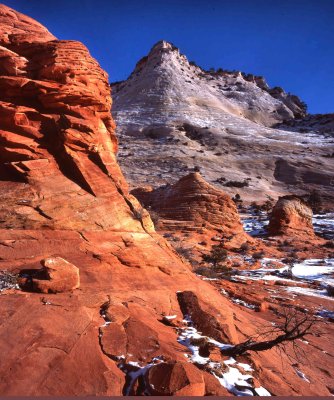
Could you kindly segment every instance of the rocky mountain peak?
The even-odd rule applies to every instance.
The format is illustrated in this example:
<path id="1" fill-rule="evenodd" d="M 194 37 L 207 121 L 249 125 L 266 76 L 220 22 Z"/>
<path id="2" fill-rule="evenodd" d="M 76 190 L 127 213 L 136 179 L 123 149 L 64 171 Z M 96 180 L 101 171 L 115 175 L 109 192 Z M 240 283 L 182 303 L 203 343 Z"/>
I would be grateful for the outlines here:
<path id="1" fill-rule="evenodd" d="M 149 53 L 138 62 L 134 70 L 127 80 L 112 84 L 115 118 L 123 131 L 135 128 L 136 132 L 149 125 L 163 125 L 174 126 L 181 121 L 187 122 L 200 127 L 210 126 L 219 127 L 226 126 L 227 119 L 236 124 L 240 124 L 240 119 L 267 126 L 291 119 L 298 115 L 303 115 L 305 111 L 302 104 L 297 97 L 289 95 L 283 91 L 276 90 L 272 93 L 263 77 L 258 77 L 238 71 L 228 71 L 220 68 L 216 71 L 206 71 L 187 59 L 185 55 L 181 54 L 178 48 L 169 42 L 162 40 L 155 44 Z M 150 113 L 153 108 L 155 113 Z"/>
<path id="2" fill-rule="evenodd" d="M 319 181 L 330 182 L 330 173 L 322 173 L 333 169 L 324 167 L 320 173 L 312 154 L 318 144 L 321 155 L 325 150 L 328 139 L 320 137 L 315 140 L 313 134 L 307 137 L 299 132 L 289 132 L 289 127 L 294 121 L 305 118 L 306 106 L 297 96 L 288 93 L 279 87 L 270 88 L 264 77 L 237 71 L 229 71 L 221 68 L 207 71 L 190 61 L 172 43 L 162 40 L 155 44 L 149 53 L 139 61 L 133 72 L 127 80 L 112 84 L 113 112 L 120 141 L 119 159 L 127 178 L 133 186 L 151 185 L 156 186 L 174 182 L 191 171 L 199 170 L 207 181 L 218 185 L 232 195 L 237 192 L 252 199 L 256 199 L 268 192 L 280 195 L 285 194 L 289 183 L 299 183 L 308 190 L 310 183 L 314 189 Z M 284 131 L 276 127 L 285 122 Z M 307 175 L 307 171 L 314 171 L 316 174 Z"/>
<path id="3" fill-rule="evenodd" d="M 179 49 L 170 42 L 163 40 L 161 40 L 152 46 L 152 47 L 149 54 L 156 52 L 167 51 L 165 52 L 171 51 L 175 51 L 179 52 Z"/>
<path id="4" fill-rule="evenodd" d="M 160 76 L 164 76 L 164 79 L 171 81 L 175 79 L 173 71 L 175 70 L 176 74 L 180 74 L 182 66 L 189 66 L 187 58 L 181 54 L 179 49 L 171 43 L 164 40 L 160 40 L 152 47 L 148 54 L 140 59 L 137 63 L 133 71 L 128 79 L 134 81 L 139 77 L 145 77 L 154 75 L 156 80 Z M 114 86 L 114 90 L 118 90 L 118 85 Z M 153 86 L 154 82 L 152 82 Z"/>

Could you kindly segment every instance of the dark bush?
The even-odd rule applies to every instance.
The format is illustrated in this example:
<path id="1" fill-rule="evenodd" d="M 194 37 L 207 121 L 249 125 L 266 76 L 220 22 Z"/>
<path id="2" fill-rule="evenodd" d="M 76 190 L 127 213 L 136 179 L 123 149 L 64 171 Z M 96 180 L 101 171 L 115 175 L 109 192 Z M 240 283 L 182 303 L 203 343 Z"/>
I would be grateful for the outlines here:
<path id="1" fill-rule="evenodd" d="M 224 182 L 224 186 L 229 187 L 239 187 L 237 188 L 247 187 L 249 186 L 249 182 L 246 180 L 242 181 L 229 181 L 225 183 Z"/>
<path id="2" fill-rule="evenodd" d="M 307 204 L 311 207 L 313 212 L 316 213 L 318 213 L 322 211 L 323 205 L 323 200 L 321 195 L 320 192 L 314 189 L 308 196 L 306 200 Z"/>
<path id="3" fill-rule="evenodd" d="M 240 252 L 245 253 L 243 252 L 248 252 L 251 248 L 250 244 L 247 242 L 243 242 L 245 243 L 242 243 L 239 249 Z"/>
<path id="4" fill-rule="evenodd" d="M 264 253 L 263 251 L 259 251 L 252 254 L 253 259 L 258 260 L 263 258 L 264 257 Z"/>

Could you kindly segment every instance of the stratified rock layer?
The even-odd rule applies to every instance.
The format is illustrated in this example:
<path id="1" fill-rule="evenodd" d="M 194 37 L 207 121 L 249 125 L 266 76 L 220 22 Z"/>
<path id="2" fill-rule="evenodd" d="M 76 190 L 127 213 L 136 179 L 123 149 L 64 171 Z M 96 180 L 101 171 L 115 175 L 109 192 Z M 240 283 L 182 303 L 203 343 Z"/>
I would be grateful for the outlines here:
<path id="1" fill-rule="evenodd" d="M 244 200 L 265 202 L 268 195 L 274 198 L 291 192 L 291 184 L 295 193 L 301 195 L 313 189 L 320 190 L 326 201 L 333 199 L 332 183 L 334 175 L 331 146 L 333 131 L 332 117 L 305 118 L 305 105 L 298 98 L 277 87 L 270 89 L 263 77 L 227 70 L 206 71 L 187 59 L 175 46 L 165 41 L 155 44 L 149 53 L 139 61 L 128 79 L 111 85 L 114 101 L 113 113 L 117 126 L 117 133 L 120 140 L 119 162 L 130 185 L 136 187 L 148 184 L 155 188 L 167 183 L 171 184 L 194 170 L 200 171 L 205 180 L 216 185 L 232 196 L 239 193 Z M 288 125 L 275 126 L 283 121 L 289 121 Z"/>
<path id="2" fill-rule="evenodd" d="M 268 230 L 271 235 L 281 235 L 298 236 L 313 237 L 314 235 L 312 220 L 313 215 L 312 210 L 301 198 L 294 196 L 283 196 L 285 197 L 280 197 L 273 209 L 268 227 Z"/>
<path id="3" fill-rule="evenodd" d="M 39 270 L 42 259 L 64 259 L 80 269 L 80 287 L 71 294 L 63 293 L 59 285 L 69 283 L 58 275 L 57 288 L 51 289 L 52 280 L 35 281 L 35 288 L 44 292 L 53 291 L 58 293 L 41 299 L 40 294 L 17 292 L 1 296 L 0 335 L 1 366 L 0 391 L 1 395 L 119 395 L 125 391 L 126 377 L 117 366 L 120 346 L 126 362 L 133 360 L 146 364 L 155 356 L 163 354 L 167 359 L 184 360 L 184 347 L 178 344 L 175 332 L 158 321 L 162 314 L 177 313 L 182 317 L 175 291 L 202 287 L 200 303 L 204 304 L 216 296 L 216 313 L 221 306 L 220 296 L 208 285 L 195 278 L 169 247 L 155 232 L 147 212 L 138 212 L 141 208 L 137 200 L 128 194 L 127 186 L 115 159 L 117 147 L 113 121 L 110 114 L 111 101 L 107 76 L 83 44 L 73 41 L 59 41 L 38 23 L 6 7 L 0 6 L 1 24 L 0 38 L 2 65 L 0 80 L 0 139 L 2 147 L 0 166 L 0 269 L 18 272 L 22 270 Z M 238 341 L 232 315 L 226 301 L 226 312 L 221 317 L 222 328 L 219 340 Z M 102 328 L 106 308 L 113 323 Z M 115 343 L 110 332 L 118 331 L 121 339 Z M 154 339 L 147 339 L 148 330 Z"/>
<path id="4" fill-rule="evenodd" d="M 191 309 L 195 327 L 200 331 L 209 332 L 214 340 L 225 343 L 235 343 L 255 333 L 254 328 L 263 321 L 252 314 L 252 324 L 248 324 L 250 314 L 242 311 L 234 318 L 235 307 L 212 286 L 196 277 L 154 230 L 148 214 L 128 192 L 126 184 L 115 159 L 117 145 L 110 110 L 111 101 L 106 75 L 82 44 L 74 41 L 58 41 L 43 27 L 31 19 L 4 6 L 0 6 L 1 25 L 0 34 L 1 56 L 0 85 L 0 138 L 2 147 L 0 165 L 0 269 L 14 272 L 39 269 L 41 260 L 59 256 L 80 269 L 80 286 L 73 293 L 41 294 L 10 289 L 0 293 L 0 395 L 111 395 L 134 394 L 139 384 L 126 370 L 135 369 L 135 365 L 148 366 L 153 362 L 184 363 L 191 354 L 179 340 L 177 330 L 163 322 L 164 317 L 174 315 L 181 325 L 185 310 Z M 290 395 L 292 386 L 295 394 L 329 395 L 319 371 L 312 384 L 299 380 L 289 363 L 283 373 L 275 369 L 274 351 L 261 357 L 265 371 L 275 371 L 271 374 L 261 372 L 259 378 L 273 394 Z M 182 389 L 189 386 L 192 394 L 221 394 L 214 377 L 192 367 L 182 366 L 188 378 L 173 387 Z"/>
<path id="5" fill-rule="evenodd" d="M 195 172 L 188 175 L 182 178 L 174 184 L 163 186 L 154 190 L 147 188 L 139 188 L 131 191 L 147 209 L 152 210 L 157 213 L 159 217 L 157 227 L 162 230 L 177 231 L 190 231 L 199 233 L 206 231 L 210 231 L 212 236 L 215 232 L 219 232 L 223 238 L 232 237 L 236 238 L 241 237 L 244 241 L 247 237 L 242 226 L 236 205 L 229 196 L 222 191 L 209 184 L 203 179 L 199 173 Z"/>

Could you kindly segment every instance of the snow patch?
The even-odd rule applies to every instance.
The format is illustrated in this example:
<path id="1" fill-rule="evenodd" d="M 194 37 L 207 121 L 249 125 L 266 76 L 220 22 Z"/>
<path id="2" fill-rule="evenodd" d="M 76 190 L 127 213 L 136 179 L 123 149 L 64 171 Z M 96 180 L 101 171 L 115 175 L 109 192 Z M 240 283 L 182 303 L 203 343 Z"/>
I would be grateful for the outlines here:
<path id="1" fill-rule="evenodd" d="M 189 326 L 182 328 L 178 328 L 179 335 L 178 338 L 178 342 L 188 348 L 191 354 L 184 354 L 188 361 L 205 367 L 205 370 L 209 372 L 230 392 L 238 396 L 252 396 L 255 394 L 263 396 L 270 396 L 270 393 L 264 387 L 254 388 L 252 385 L 252 380 L 253 378 L 251 374 L 244 374 L 240 372 L 239 368 L 247 372 L 251 372 L 254 370 L 249 364 L 237 362 L 234 358 L 231 358 L 222 362 L 212 362 L 209 357 L 200 356 L 200 341 L 210 343 L 222 350 L 224 349 L 233 347 L 233 345 L 222 343 L 212 338 L 203 335 L 194 327 L 191 319 L 189 316 L 185 316 L 183 321 Z"/>
<path id="2" fill-rule="evenodd" d="M 178 315 L 172 315 L 168 316 L 164 316 L 164 318 L 168 320 L 172 320 L 178 317 L 176 316 Z"/>

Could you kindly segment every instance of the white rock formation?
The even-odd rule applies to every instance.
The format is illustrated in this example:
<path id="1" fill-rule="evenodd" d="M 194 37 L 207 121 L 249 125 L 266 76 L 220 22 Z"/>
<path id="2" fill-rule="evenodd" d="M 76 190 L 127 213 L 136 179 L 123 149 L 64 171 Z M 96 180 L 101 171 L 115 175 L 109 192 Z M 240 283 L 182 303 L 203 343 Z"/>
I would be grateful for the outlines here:
<path id="1" fill-rule="evenodd" d="M 263 78 L 236 72 L 218 71 L 214 73 L 207 72 L 187 60 L 176 47 L 162 40 L 154 46 L 148 55 L 140 60 L 128 80 L 112 84 L 113 112 L 120 141 L 119 160 L 128 179 L 132 186 L 147 184 L 157 186 L 167 182 L 171 183 L 195 169 L 199 169 L 206 180 L 222 186 L 230 194 L 240 193 L 243 198 L 262 200 L 268 195 L 275 197 L 291 192 L 300 193 L 316 188 L 330 195 L 334 169 L 325 156 L 334 139 L 321 133 L 290 131 L 286 124 L 283 129 L 272 128 L 277 124 L 304 118 L 306 106 L 295 96 L 286 93 L 280 88 L 270 89 Z M 242 187 L 233 186 L 235 181 L 241 183 Z"/>

